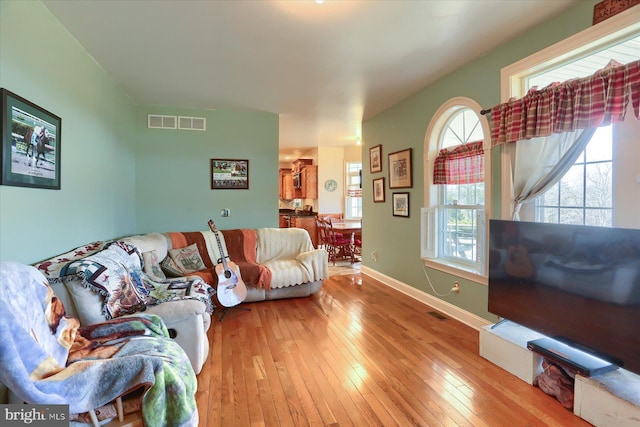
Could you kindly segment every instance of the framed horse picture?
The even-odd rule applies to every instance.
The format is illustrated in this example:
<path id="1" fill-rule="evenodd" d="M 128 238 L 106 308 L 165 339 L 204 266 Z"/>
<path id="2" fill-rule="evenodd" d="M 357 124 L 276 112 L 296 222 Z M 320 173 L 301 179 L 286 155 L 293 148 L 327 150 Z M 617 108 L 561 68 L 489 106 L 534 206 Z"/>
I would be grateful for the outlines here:
<path id="1" fill-rule="evenodd" d="M 0 151 L 0 184 L 5 185 L 59 190 L 61 186 L 61 167 L 60 163 L 61 155 L 61 118 L 29 101 L 3 88 L 0 92 L 2 101 L 0 110 L 1 114 L 2 149 Z"/>
<path id="2" fill-rule="evenodd" d="M 249 189 L 249 160 L 223 159 L 211 159 L 210 162 L 211 189 Z"/>

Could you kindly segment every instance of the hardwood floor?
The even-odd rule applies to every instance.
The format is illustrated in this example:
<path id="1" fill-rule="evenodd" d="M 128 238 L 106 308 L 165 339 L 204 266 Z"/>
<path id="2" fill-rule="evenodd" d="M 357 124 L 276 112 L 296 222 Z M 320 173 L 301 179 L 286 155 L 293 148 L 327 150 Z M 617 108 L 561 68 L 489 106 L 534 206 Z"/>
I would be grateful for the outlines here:
<path id="1" fill-rule="evenodd" d="M 336 275 L 326 280 L 321 291 L 312 297 L 245 304 L 251 311 L 230 311 L 221 323 L 214 317 L 209 333 L 211 348 L 207 362 L 198 377 L 199 387 L 197 398 L 201 426 L 419 426 L 590 426 L 562 407 L 556 400 L 480 357 L 478 353 L 478 332 L 453 319 L 443 318 L 432 309 L 365 275 Z"/>

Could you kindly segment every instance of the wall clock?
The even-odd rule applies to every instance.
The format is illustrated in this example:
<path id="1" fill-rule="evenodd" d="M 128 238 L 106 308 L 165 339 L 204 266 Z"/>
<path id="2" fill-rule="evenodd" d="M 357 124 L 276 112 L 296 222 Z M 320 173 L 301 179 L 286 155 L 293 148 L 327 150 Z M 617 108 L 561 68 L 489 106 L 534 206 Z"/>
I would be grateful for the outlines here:
<path id="1" fill-rule="evenodd" d="M 337 188 L 337 183 L 334 179 L 330 179 L 325 182 L 325 189 L 330 192 L 332 192 L 336 190 Z"/>

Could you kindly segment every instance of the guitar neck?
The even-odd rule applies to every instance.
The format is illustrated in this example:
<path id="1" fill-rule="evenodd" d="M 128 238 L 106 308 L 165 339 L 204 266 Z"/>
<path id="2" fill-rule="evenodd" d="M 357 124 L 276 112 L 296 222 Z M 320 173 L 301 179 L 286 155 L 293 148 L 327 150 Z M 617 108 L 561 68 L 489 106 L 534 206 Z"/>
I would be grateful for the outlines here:
<path id="1" fill-rule="evenodd" d="M 226 257 L 223 251 L 222 245 L 218 236 L 216 232 L 216 239 L 217 241 L 222 264 L 223 264 L 224 270 L 228 270 L 228 266 L 227 264 Z"/>
<path id="2" fill-rule="evenodd" d="M 217 229 L 213 220 L 209 220 L 208 224 L 210 229 L 214 233 L 217 243 L 221 260 L 221 262 L 225 271 L 229 269 L 227 264 L 226 257 L 224 253 L 221 241 L 218 234 Z"/>

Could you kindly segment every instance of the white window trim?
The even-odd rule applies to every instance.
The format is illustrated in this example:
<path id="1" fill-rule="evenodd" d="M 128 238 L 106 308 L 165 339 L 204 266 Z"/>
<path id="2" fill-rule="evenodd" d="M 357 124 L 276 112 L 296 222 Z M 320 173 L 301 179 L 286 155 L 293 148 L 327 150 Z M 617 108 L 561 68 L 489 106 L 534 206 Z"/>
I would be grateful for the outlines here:
<path id="1" fill-rule="evenodd" d="M 524 79 L 526 75 L 548 68 L 570 62 L 587 53 L 595 50 L 604 44 L 611 44 L 619 40 L 625 40 L 640 32 L 640 22 L 637 18 L 637 10 L 631 8 L 582 31 L 549 47 L 535 53 L 519 61 L 501 69 L 501 102 L 507 102 L 511 97 L 523 97 Z M 511 219 L 513 207 L 511 201 L 513 197 L 511 166 L 511 160 L 507 147 L 503 144 L 501 151 L 502 190 L 501 203 L 501 219 Z"/>
<path id="2" fill-rule="evenodd" d="M 425 205 L 421 213 L 422 218 L 421 231 L 421 257 L 426 266 L 464 278 L 477 283 L 487 285 L 487 278 L 488 270 L 487 265 L 488 261 L 485 257 L 485 274 L 481 274 L 444 261 L 440 259 L 427 258 L 429 251 L 433 249 L 425 246 L 428 241 L 427 230 L 432 228 L 427 225 L 436 219 L 432 208 L 438 205 L 438 192 L 433 183 L 433 172 L 435 160 L 439 152 L 440 137 L 443 128 L 454 112 L 464 108 L 469 108 L 477 114 L 483 131 L 484 138 L 483 147 L 485 154 L 485 182 L 484 221 L 486 225 L 490 217 L 491 195 L 491 133 L 487 118 L 479 113 L 483 109 L 475 100 L 465 97 L 455 97 L 444 103 L 434 114 L 425 134 L 424 147 L 423 170 L 426 175 L 424 179 L 424 197 Z M 488 231 L 485 225 L 485 243 L 484 254 L 488 254 Z"/>
<path id="3" fill-rule="evenodd" d="M 347 214 L 351 209 L 348 209 L 349 203 L 352 199 L 358 199 L 355 197 L 348 196 L 348 189 L 350 185 L 349 181 L 352 176 L 357 176 L 354 174 L 350 176 L 349 169 L 349 164 L 360 164 L 360 169 L 362 169 L 362 161 L 344 161 L 344 201 L 344 219 L 353 220 L 361 220 L 363 207 L 362 197 L 359 197 L 360 201 L 360 216 L 351 216 Z M 362 188 L 362 181 L 361 183 L 361 190 Z"/>

